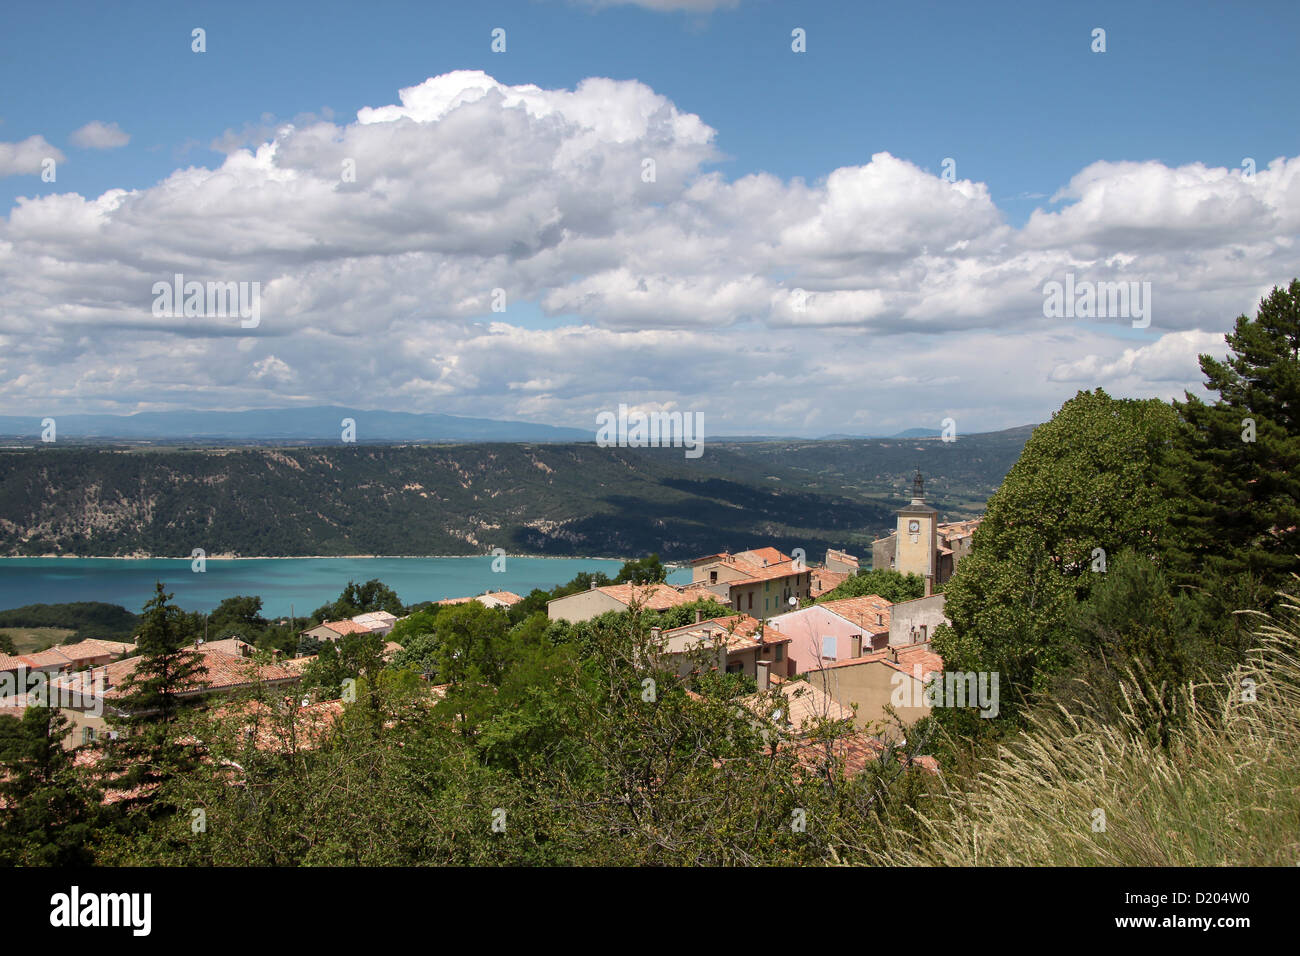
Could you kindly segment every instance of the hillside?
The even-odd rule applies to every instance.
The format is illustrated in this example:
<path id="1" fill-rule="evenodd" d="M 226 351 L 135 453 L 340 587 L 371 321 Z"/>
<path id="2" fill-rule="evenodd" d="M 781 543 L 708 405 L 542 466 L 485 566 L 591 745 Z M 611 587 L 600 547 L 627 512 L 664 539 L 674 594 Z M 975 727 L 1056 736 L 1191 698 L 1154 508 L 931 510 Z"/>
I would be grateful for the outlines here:
<path id="1" fill-rule="evenodd" d="M 892 514 L 918 464 L 929 476 L 928 497 L 942 512 L 955 518 L 977 512 L 1018 455 L 1029 428 L 946 443 L 931 439 L 761 442 L 710 445 L 702 459 L 687 460 L 680 449 L 603 449 L 591 444 L 485 444 L 442 446 L 340 446 L 323 448 L 163 449 L 137 450 L 55 446 L 0 450 L 0 555 L 131 555 L 186 556 L 200 546 L 210 555 L 476 554 L 500 546 L 513 553 L 622 556 L 655 551 L 672 560 L 768 540 L 784 548 L 803 547 L 812 558 L 829 546 L 865 550 L 871 539 L 892 526 Z"/>

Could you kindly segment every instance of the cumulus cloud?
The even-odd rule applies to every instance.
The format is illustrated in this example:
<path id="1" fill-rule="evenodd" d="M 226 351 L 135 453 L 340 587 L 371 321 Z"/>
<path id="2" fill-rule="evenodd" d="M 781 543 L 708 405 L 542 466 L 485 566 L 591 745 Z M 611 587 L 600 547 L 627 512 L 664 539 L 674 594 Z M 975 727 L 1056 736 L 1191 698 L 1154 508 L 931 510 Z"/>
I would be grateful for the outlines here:
<path id="1" fill-rule="evenodd" d="M 120 129 L 117 123 L 106 123 L 96 120 L 90 122 L 74 131 L 69 138 L 74 146 L 89 149 L 112 149 L 127 146 L 131 136 Z"/>
<path id="2" fill-rule="evenodd" d="M 42 165 L 48 158 L 57 163 L 64 161 L 64 154 L 39 135 L 34 135 L 19 142 L 0 142 L 0 177 L 25 174 L 39 174 L 42 170 Z"/>
<path id="3" fill-rule="evenodd" d="M 1277 158 L 1246 178 L 1239 171 L 1152 163 L 1092 163 L 1020 229 L 1009 225 L 983 183 L 945 180 L 885 151 L 812 183 L 759 173 L 729 180 L 716 170 L 715 129 L 640 82 L 590 78 L 570 91 L 501 83 L 479 71 L 457 71 L 402 89 L 395 102 L 362 108 L 351 123 L 308 114 L 280 124 L 270 116 L 217 137 L 228 153 L 216 168 L 184 167 L 150 188 L 23 198 L 0 225 L 0 401 L 9 407 L 106 410 L 175 404 L 229 407 L 340 403 L 593 425 L 595 413 L 623 401 L 706 411 L 710 431 L 888 431 L 955 417 L 963 430 L 1040 421 L 1077 388 L 1111 383 L 1124 394 L 1172 393 L 1197 377 L 1195 354 L 1272 285 L 1294 275 L 1300 218 L 1300 158 Z M 1151 340 L 1136 346 L 1123 319 L 1082 322 L 1044 317 L 1044 284 L 1069 275 L 1080 281 L 1152 282 Z M 258 284 L 262 321 L 251 331 L 227 316 L 155 317 L 151 289 L 179 274 L 185 282 Z"/>

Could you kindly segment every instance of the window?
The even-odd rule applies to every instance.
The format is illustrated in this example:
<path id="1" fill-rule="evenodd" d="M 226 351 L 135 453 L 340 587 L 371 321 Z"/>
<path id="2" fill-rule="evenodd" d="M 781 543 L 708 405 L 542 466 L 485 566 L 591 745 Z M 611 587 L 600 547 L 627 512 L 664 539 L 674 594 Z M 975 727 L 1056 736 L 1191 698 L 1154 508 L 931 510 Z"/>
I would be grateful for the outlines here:
<path id="1" fill-rule="evenodd" d="M 784 645 L 777 644 L 775 650 L 775 661 L 779 663 L 784 660 Z"/>
<path id="2" fill-rule="evenodd" d="M 822 638 L 822 649 L 821 656 L 825 659 L 835 659 L 836 655 L 836 638 L 832 635 L 824 635 Z"/>
<path id="3" fill-rule="evenodd" d="M 748 609 L 753 610 L 753 602 L 754 594 L 751 590 L 748 595 Z"/>
<path id="4" fill-rule="evenodd" d="M 85 726 L 82 731 L 82 744 L 88 744 L 93 743 L 95 739 L 95 731 L 93 727 Z"/>
<path id="5" fill-rule="evenodd" d="M 717 570 L 709 571 L 709 578 L 711 584 L 717 582 Z"/>

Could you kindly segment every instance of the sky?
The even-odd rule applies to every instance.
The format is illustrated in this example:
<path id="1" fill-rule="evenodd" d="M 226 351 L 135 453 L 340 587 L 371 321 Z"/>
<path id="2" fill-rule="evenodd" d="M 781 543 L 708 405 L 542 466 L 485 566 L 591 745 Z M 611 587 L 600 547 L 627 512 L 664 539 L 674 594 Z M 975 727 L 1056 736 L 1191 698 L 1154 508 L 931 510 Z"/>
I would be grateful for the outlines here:
<path id="1" fill-rule="evenodd" d="M 337 405 L 534 421 L 594 429 L 597 414 L 617 407 L 702 413 L 706 434 L 882 434 L 954 421 L 958 435 L 1042 421 L 1081 388 L 1140 398 L 1204 394 L 1196 356 L 1226 353 L 1222 335 L 1270 289 L 1300 274 L 1300 130 L 1295 102 L 1300 3 L 780 3 L 761 0 L 529 0 L 512 3 L 53 3 L 6 6 L 0 25 L 0 415 Z M 241 283 L 258 297 L 255 326 L 225 314 L 158 314 L 158 284 L 184 281 Z M 1142 295 L 1147 314 L 1061 315 L 1044 306 L 1048 284 L 1122 283 Z"/>

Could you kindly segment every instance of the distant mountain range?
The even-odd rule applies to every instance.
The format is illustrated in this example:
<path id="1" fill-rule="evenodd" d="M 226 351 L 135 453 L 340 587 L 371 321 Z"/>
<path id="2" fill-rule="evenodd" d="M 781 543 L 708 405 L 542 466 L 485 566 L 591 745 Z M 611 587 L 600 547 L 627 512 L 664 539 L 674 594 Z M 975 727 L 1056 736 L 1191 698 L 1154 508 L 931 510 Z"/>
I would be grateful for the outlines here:
<path id="1" fill-rule="evenodd" d="M 410 413 L 328 406 L 311 407 L 228 411 L 192 410 L 136 413 L 129 415 L 95 414 L 54 415 L 57 440 L 99 441 L 228 442 L 274 444 L 289 442 L 339 442 L 343 431 L 342 420 L 354 419 L 356 442 L 573 442 L 594 441 L 595 431 L 525 422 L 463 417 L 434 413 Z M 42 437 L 42 416 L 0 416 L 0 436 L 34 440 Z M 914 427 L 891 435 L 830 434 L 815 440 L 849 440 L 939 437 L 940 430 Z M 760 442 L 809 440 L 793 436 L 706 436 L 710 442 Z"/>
<path id="2" fill-rule="evenodd" d="M 435 413 L 407 413 L 328 406 L 237 411 L 188 411 L 142 412 L 130 415 L 92 414 L 55 415 L 56 440 L 113 439 L 165 441 L 230 441 L 267 443 L 301 441 L 340 441 L 343 419 L 354 420 L 356 442 L 569 442 L 594 440 L 594 431 L 523 422 L 461 417 Z M 41 417 L 0 416 L 0 435 L 33 438 L 42 436 Z"/>

